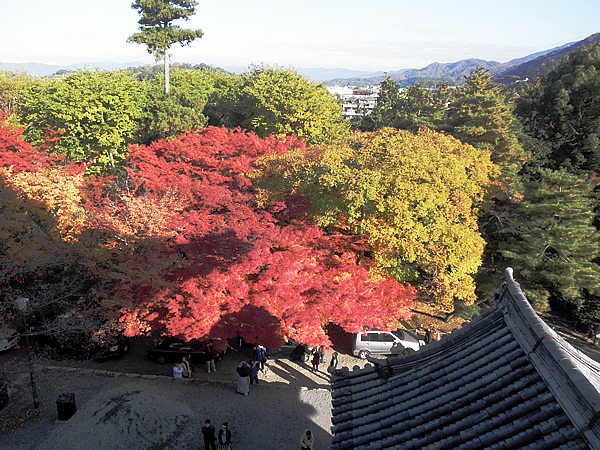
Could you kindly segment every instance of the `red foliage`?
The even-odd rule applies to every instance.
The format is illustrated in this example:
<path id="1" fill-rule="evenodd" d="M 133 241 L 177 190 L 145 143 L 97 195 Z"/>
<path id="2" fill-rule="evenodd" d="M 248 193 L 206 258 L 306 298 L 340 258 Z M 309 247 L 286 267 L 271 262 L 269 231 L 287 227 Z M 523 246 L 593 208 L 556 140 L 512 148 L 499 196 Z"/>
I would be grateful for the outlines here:
<path id="1" fill-rule="evenodd" d="M 0 167 L 11 168 L 13 172 L 32 171 L 37 171 L 41 167 L 46 166 L 51 158 L 45 152 L 41 152 L 22 139 L 21 129 L 11 126 L 8 122 L 8 115 L 4 112 L 0 112 Z"/>
<path id="2" fill-rule="evenodd" d="M 311 345 L 329 345 L 323 326 L 333 321 L 353 333 L 363 326 L 389 327 L 396 319 L 409 317 L 409 306 L 416 292 L 410 287 L 405 287 L 390 279 L 372 279 L 367 267 L 358 264 L 353 248 L 358 244 L 343 236 L 325 236 L 315 225 L 294 223 L 283 226 L 269 212 L 256 208 L 251 181 L 244 175 L 253 169 L 253 162 L 262 155 L 284 152 L 303 143 L 290 139 L 259 139 L 253 134 L 219 128 L 208 128 L 199 133 L 186 135 L 172 142 L 161 141 L 148 146 L 131 147 L 128 190 L 111 203 L 104 204 L 102 213 L 97 216 L 97 229 L 106 231 L 106 247 L 114 250 L 111 276 L 117 283 L 115 297 L 123 301 L 122 321 L 131 335 L 164 326 L 170 334 L 190 338 L 210 337 L 216 340 L 216 347 L 224 347 L 227 339 L 238 335 L 248 341 L 278 347 L 287 336 Z M 282 204 L 273 210 L 284 208 Z"/>

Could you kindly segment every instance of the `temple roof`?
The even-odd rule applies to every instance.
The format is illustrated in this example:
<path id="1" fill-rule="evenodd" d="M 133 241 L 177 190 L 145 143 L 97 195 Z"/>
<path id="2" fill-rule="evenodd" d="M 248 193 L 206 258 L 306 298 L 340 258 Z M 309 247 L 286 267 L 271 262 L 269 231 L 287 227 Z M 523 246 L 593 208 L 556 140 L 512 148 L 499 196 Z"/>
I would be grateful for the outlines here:
<path id="1" fill-rule="evenodd" d="M 574 348 L 542 321 L 532 308 L 512 275 L 512 269 L 507 269 L 506 276 L 492 306 L 471 322 L 435 343 L 403 358 L 382 360 L 370 359 L 373 365 L 350 371 L 340 371 L 332 377 L 333 432 L 332 449 L 485 448 L 600 448 L 600 381 L 600 364 Z"/>

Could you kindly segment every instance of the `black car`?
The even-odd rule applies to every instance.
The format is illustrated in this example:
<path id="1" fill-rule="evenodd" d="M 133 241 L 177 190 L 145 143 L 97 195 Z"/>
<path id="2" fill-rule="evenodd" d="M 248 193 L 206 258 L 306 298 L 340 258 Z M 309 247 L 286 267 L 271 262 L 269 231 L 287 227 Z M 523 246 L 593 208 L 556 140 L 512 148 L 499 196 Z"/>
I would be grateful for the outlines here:
<path id="1" fill-rule="evenodd" d="M 210 341 L 201 341 L 193 340 L 186 342 L 178 338 L 172 337 L 163 337 L 153 341 L 147 352 L 147 357 L 152 360 L 156 360 L 159 364 L 174 363 L 180 363 L 184 357 L 191 354 L 191 363 L 203 363 L 207 361 L 209 353 L 207 347 Z M 223 357 L 225 352 L 217 351 L 213 349 L 213 354 L 215 361 L 220 361 Z"/>

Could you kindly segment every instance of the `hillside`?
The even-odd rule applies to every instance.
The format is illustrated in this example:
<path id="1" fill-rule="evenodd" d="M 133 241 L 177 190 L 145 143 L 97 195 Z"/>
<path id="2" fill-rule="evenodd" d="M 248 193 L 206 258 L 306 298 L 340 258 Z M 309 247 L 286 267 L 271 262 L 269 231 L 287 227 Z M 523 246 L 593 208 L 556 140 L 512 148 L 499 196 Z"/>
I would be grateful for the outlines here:
<path id="1" fill-rule="evenodd" d="M 556 68 L 564 56 L 576 50 L 582 46 L 590 47 L 600 41 L 600 33 L 596 33 L 581 41 L 570 43 L 544 51 L 539 52 L 504 63 L 479 59 L 468 59 L 450 63 L 433 63 L 421 69 L 406 69 L 399 71 L 386 73 L 394 81 L 403 87 L 412 85 L 416 82 L 426 85 L 436 85 L 442 82 L 447 82 L 451 84 L 462 84 L 464 77 L 468 75 L 478 67 L 484 67 L 495 75 L 494 82 L 506 84 L 525 78 L 535 79 L 548 73 Z M 374 77 L 362 78 L 355 77 L 351 78 L 337 78 L 326 82 L 327 85 L 376 85 L 385 79 L 385 74 Z"/>
<path id="2" fill-rule="evenodd" d="M 583 46 L 588 48 L 600 42 L 600 33 L 596 33 L 583 40 L 560 47 L 531 60 L 510 68 L 499 74 L 494 80 L 499 83 L 507 84 L 518 79 L 536 79 L 549 73 L 557 68 L 563 58 L 567 55 Z"/>

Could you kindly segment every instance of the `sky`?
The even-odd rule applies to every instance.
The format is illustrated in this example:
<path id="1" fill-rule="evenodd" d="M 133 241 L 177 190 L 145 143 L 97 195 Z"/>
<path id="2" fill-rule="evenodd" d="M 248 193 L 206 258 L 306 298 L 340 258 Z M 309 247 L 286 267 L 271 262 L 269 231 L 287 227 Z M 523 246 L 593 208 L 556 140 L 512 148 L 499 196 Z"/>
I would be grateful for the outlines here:
<path id="1" fill-rule="evenodd" d="M 198 0 L 197 12 L 190 20 L 174 22 L 183 28 L 201 29 L 205 35 L 185 48 L 176 43 L 171 49 L 172 61 L 177 62 L 228 67 L 266 64 L 288 68 L 341 68 L 368 71 L 392 71 L 408 68 L 422 68 L 433 62 L 451 62 L 472 58 L 503 62 L 579 40 L 600 31 L 600 2 L 596 0 L 504 0 L 431 0 L 424 2 L 401 0 L 304 0 L 300 1 L 278 0 Z M 35 62 L 56 65 L 65 65 L 95 62 L 140 62 L 150 64 L 155 61 L 143 45 L 126 42 L 128 37 L 138 31 L 139 14 L 131 6 L 131 0 L 0 0 L 0 16 L 4 18 L 0 31 L 0 63 L 16 63 Z"/>

